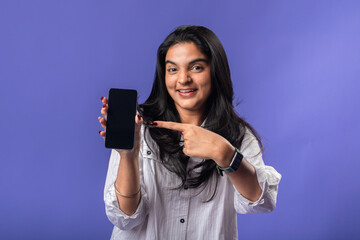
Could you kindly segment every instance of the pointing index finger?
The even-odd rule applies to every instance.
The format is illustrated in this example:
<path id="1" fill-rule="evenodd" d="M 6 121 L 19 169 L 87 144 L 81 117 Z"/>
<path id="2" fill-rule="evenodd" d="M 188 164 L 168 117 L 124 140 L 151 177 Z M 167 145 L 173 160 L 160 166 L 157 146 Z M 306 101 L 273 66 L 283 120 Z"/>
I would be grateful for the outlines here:
<path id="1" fill-rule="evenodd" d="M 155 126 L 158 127 L 163 128 L 179 131 L 185 131 L 186 127 L 186 124 L 174 122 L 166 121 L 155 121 L 154 123 L 158 124 Z"/>

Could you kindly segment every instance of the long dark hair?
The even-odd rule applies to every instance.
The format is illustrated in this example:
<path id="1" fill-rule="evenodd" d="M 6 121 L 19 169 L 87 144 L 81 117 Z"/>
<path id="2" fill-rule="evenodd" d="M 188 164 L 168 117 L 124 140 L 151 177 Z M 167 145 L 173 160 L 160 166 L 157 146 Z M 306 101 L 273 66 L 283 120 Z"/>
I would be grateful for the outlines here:
<path id="1" fill-rule="evenodd" d="M 218 37 L 210 30 L 202 26 L 184 25 L 177 28 L 169 35 L 159 47 L 157 53 L 157 59 L 155 77 L 151 93 L 147 100 L 143 104 L 139 105 L 139 110 L 145 122 L 149 122 L 159 120 L 180 122 L 180 118 L 173 101 L 167 91 L 165 83 L 165 59 L 168 49 L 172 46 L 179 43 L 190 42 L 194 43 L 199 49 L 209 60 L 211 72 L 211 85 L 212 91 L 207 102 L 207 107 L 204 118 L 206 120 L 204 128 L 214 132 L 226 138 L 235 147 L 240 148 L 247 127 L 256 137 L 260 145 L 261 151 L 263 150 L 263 146 L 258 135 L 251 125 L 237 115 L 232 104 L 233 100 L 233 89 L 227 57 L 224 49 Z M 149 131 L 151 138 L 157 143 L 162 163 L 168 170 L 176 174 L 182 181 L 182 185 L 177 187 L 180 189 L 186 185 L 191 188 L 196 188 L 207 185 L 211 176 L 215 173 L 216 179 L 214 189 L 208 201 L 210 201 L 215 195 L 219 177 L 216 173 L 216 164 L 213 160 L 209 159 L 203 161 L 187 171 L 187 165 L 189 157 L 184 154 L 180 143 L 180 137 L 179 132 L 160 128 L 153 128 L 145 127 L 145 131 Z M 201 170 L 195 172 L 194 169 Z"/>

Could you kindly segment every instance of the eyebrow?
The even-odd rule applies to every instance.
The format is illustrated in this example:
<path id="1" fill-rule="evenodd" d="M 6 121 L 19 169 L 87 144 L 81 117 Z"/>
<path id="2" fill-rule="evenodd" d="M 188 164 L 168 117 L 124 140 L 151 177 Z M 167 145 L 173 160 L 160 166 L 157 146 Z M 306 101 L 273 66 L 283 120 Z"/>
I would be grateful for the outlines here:
<path id="1" fill-rule="evenodd" d="M 198 58 L 196 59 L 195 59 L 190 62 L 189 61 L 189 65 L 190 65 L 197 62 L 203 62 L 208 63 L 208 60 L 203 58 Z M 165 65 L 168 63 L 175 65 L 177 65 L 176 63 L 170 60 L 166 60 L 165 63 Z"/>

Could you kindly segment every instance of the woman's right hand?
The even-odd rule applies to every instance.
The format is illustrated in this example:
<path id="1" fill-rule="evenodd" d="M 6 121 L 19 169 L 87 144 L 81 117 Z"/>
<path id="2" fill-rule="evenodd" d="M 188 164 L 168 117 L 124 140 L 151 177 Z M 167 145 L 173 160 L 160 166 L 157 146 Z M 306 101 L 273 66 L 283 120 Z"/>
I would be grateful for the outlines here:
<path id="1" fill-rule="evenodd" d="M 141 136 L 141 128 L 143 121 L 143 120 L 139 114 L 138 113 L 135 117 L 135 133 L 134 144 L 134 148 L 130 150 L 115 149 L 121 156 L 126 155 L 136 157 L 138 156 L 140 148 Z M 105 141 L 106 128 L 106 124 L 108 108 L 108 100 L 106 97 L 102 97 L 101 99 L 103 106 L 101 109 L 101 113 L 103 117 L 98 116 L 98 119 L 101 125 L 104 130 L 103 131 L 99 131 L 99 133 L 103 138 Z"/>
<path id="2" fill-rule="evenodd" d="M 115 192 L 119 204 L 119 208 L 126 214 L 130 216 L 135 212 L 139 204 L 141 198 L 140 187 L 139 159 L 139 155 L 141 136 L 141 128 L 143 121 L 140 115 L 137 114 L 135 117 L 135 129 L 134 148 L 130 150 L 115 149 L 120 155 L 121 159 L 118 170 L 118 173 L 114 185 L 116 191 Z M 101 113 L 103 117 L 97 117 L 100 123 L 104 130 L 99 132 L 101 136 L 105 139 L 106 128 L 108 108 L 108 99 L 104 97 L 101 98 L 103 106 L 101 109 Z M 123 196 L 131 196 L 130 198 Z"/>

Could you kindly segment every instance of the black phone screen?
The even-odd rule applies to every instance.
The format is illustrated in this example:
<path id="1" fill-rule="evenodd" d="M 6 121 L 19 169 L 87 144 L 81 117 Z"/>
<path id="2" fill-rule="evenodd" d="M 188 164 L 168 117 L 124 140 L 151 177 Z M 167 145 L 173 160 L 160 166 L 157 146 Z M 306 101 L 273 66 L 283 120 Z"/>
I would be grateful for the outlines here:
<path id="1" fill-rule="evenodd" d="M 105 148 L 118 149 L 132 149 L 134 145 L 135 123 L 135 117 L 137 105 L 137 91 L 128 89 L 118 89 L 112 88 L 109 90 L 108 105 L 108 110 L 106 127 L 105 144 Z"/>

